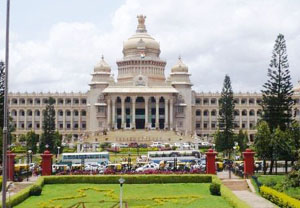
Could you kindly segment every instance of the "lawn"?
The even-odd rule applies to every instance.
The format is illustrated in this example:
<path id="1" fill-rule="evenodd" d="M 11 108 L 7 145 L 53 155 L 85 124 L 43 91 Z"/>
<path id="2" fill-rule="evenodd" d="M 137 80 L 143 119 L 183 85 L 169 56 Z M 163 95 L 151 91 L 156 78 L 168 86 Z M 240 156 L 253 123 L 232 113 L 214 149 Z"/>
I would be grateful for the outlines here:
<path id="1" fill-rule="evenodd" d="M 258 177 L 258 181 L 264 185 L 270 187 L 286 194 L 290 196 L 299 200 L 300 200 L 300 187 L 294 188 L 288 188 L 287 190 L 283 189 L 283 184 L 286 176 L 284 175 L 262 175 Z"/>
<path id="2" fill-rule="evenodd" d="M 178 183 L 174 184 L 128 184 L 123 186 L 123 201 L 127 203 L 129 208 L 148 208 L 153 207 L 176 208 L 185 208 L 183 207 L 196 208 L 200 207 L 203 208 L 224 208 L 231 207 L 222 197 L 210 195 L 209 188 L 209 183 Z M 118 207 L 119 193 L 119 184 L 55 184 L 53 185 L 44 185 L 42 194 L 39 196 L 32 196 L 16 207 L 17 208 L 73 208 L 78 207 L 95 208 L 97 207 L 106 208 Z M 84 205 L 79 203 L 84 203 Z"/>

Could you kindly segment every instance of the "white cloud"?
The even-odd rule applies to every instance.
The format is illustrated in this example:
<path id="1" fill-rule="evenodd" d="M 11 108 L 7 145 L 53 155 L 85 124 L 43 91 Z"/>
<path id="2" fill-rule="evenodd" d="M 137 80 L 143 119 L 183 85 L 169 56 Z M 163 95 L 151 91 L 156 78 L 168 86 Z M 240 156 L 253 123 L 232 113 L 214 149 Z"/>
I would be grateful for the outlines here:
<path id="1" fill-rule="evenodd" d="M 267 68 L 269 63 L 274 42 L 278 33 L 283 33 L 286 37 L 291 73 L 295 84 L 300 77 L 300 73 L 297 69 L 300 65 L 299 51 L 300 47 L 300 15 L 299 11 L 300 1 L 241 1 L 235 0 L 225 1 L 217 0 L 213 1 L 209 0 L 203 1 L 196 0 L 182 1 L 178 0 L 152 1 L 128 0 L 119 7 L 111 18 L 112 30 L 103 33 L 102 29 L 89 22 L 61 22 L 54 25 L 50 28 L 47 40 L 41 41 L 18 41 L 19 34 L 15 35 L 11 45 L 11 58 L 10 89 L 14 91 L 88 91 L 88 84 L 93 67 L 103 53 L 116 74 L 116 59 L 122 58 L 122 43 L 134 33 L 136 25 L 136 15 L 142 13 L 147 16 L 146 23 L 148 31 L 161 45 L 161 57 L 168 62 L 166 72 L 175 64 L 178 55 L 182 55 L 184 61 L 189 67 L 195 89 L 201 91 L 220 91 L 225 74 L 229 74 L 232 79 L 232 84 L 235 91 L 258 91 L 266 80 Z"/>

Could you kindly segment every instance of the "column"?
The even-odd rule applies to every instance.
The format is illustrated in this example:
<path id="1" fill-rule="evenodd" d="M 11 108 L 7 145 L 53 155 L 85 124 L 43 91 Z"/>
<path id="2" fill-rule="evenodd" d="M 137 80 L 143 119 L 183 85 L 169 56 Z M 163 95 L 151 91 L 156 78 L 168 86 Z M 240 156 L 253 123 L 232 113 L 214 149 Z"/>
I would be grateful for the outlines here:
<path id="1" fill-rule="evenodd" d="M 132 119 L 131 124 L 132 122 L 132 128 L 136 128 L 136 119 L 135 121 L 136 117 L 136 97 L 135 96 L 131 98 L 132 102 L 132 110 L 131 108 L 132 114 Z"/>
<path id="2" fill-rule="evenodd" d="M 115 128 L 115 98 L 113 98 L 112 101 L 112 128 Z"/>
<path id="3" fill-rule="evenodd" d="M 123 96 L 121 99 L 121 127 L 123 128 L 127 127 L 125 125 L 125 99 Z"/>
<path id="4" fill-rule="evenodd" d="M 81 130 L 81 114 L 82 110 L 80 107 L 79 109 L 78 112 L 79 110 L 78 119 L 78 129 L 80 133 Z"/>
<path id="5" fill-rule="evenodd" d="M 108 97 L 107 104 L 107 128 L 110 129 L 111 125 L 111 101 Z"/>
<path id="6" fill-rule="evenodd" d="M 42 126 L 43 122 L 42 123 L 43 117 L 43 109 L 41 108 L 39 109 L 40 113 L 40 130 L 42 130 Z"/>
<path id="7" fill-rule="evenodd" d="M 35 110 L 32 110 L 32 129 L 35 130 Z"/>
<path id="8" fill-rule="evenodd" d="M 173 130 L 173 100 L 171 97 L 170 102 L 170 130 Z"/>
<path id="9" fill-rule="evenodd" d="M 210 132 L 211 128 L 211 122 L 212 124 L 211 120 L 212 120 L 211 116 L 211 112 L 212 110 L 207 111 L 209 112 L 209 124 L 208 122 L 209 128 L 208 129 Z M 209 105 L 210 105 L 210 104 L 209 103 Z"/>
<path id="10" fill-rule="evenodd" d="M 56 109 L 55 112 L 55 129 L 58 130 L 58 113 L 57 115 L 58 111 Z M 34 125 L 34 124 L 33 123 L 33 125 Z"/>
<path id="11" fill-rule="evenodd" d="M 73 113 L 75 113 L 71 110 L 70 109 L 71 113 L 71 130 L 73 130 Z M 72 101 L 71 100 L 71 102 L 72 102 Z M 71 109 L 72 109 L 72 108 L 71 107 Z"/>
<path id="12" fill-rule="evenodd" d="M 250 112 L 247 108 L 247 126 L 246 126 L 249 131 L 250 128 Z"/>
<path id="13" fill-rule="evenodd" d="M 149 97 L 144 97 L 145 103 L 145 127 L 148 128 L 149 127 L 148 120 L 148 111 L 149 107 L 148 109 L 148 103 Z"/>
<path id="14" fill-rule="evenodd" d="M 168 110 L 168 99 L 165 99 L 165 129 L 168 129 L 169 125 Z"/>
<path id="15" fill-rule="evenodd" d="M 156 111 L 155 122 L 155 126 L 158 130 L 159 126 L 159 97 L 157 97 L 155 98 L 156 102 Z"/>
<path id="16" fill-rule="evenodd" d="M 16 110 L 17 114 L 17 124 L 16 127 L 18 131 L 20 127 L 19 126 L 19 118 L 20 114 L 18 109 Z"/>
<path id="17" fill-rule="evenodd" d="M 66 111 L 67 110 L 63 109 L 63 126 L 64 132 L 66 129 Z"/>
<path id="18" fill-rule="evenodd" d="M 24 110 L 25 115 L 24 119 L 25 117 L 24 125 L 26 131 L 27 129 L 27 109 Z"/>

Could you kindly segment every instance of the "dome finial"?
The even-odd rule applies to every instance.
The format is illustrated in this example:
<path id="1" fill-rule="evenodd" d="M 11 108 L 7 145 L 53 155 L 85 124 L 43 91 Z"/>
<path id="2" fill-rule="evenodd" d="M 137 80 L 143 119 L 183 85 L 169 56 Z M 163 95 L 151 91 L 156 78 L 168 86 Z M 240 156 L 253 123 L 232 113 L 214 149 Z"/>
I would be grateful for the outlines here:
<path id="1" fill-rule="evenodd" d="M 101 58 L 103 61 L 104 59 L 104 55 L 102 53 Z"/>
<path id="2" fill-rule="evenodd" d="M 178 58 L 181 62 L 181 55 L 179 55 Z"/>
<path id="3" fill-rule="evenodd" d="M 138 24 L 136 32 L 139 33 L 145 33 L 147 32 L 146 28 L 145 23 L 146 16 L 142 15 L 137 15 L 138 20 Z"/>

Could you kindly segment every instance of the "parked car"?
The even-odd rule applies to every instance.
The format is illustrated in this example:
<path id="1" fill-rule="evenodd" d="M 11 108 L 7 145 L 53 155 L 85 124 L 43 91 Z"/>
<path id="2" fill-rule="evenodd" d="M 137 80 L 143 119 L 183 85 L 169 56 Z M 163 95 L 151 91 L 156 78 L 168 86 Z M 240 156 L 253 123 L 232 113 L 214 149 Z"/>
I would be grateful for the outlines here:
<path id="1" fill-rule="evenodd" d="M 153 142 L 151 146 L 150 144 L 150 147 L 153 147 L 160 148 L 165 146 L 160 142 Z"/>
<path id="2" fill-rule="evenodd" d="M 121 148 L 128 148 L 130 146 L 126 143 L 122 143 L 118 146 Z"/>
<path id="3" fill-rule="evenodd" d="M 132 143 L 130 143 L 129 146 L 131 148 L 137 148 L 138 147 L 138 143 L 134 142 Z"/>
<path id="4" fill-rule="evenodd" d="M 150 170 L 158 170 L 159 169 L 159 165 L 154 163 L 149 163 L 151 164 L 147 164 L 143 166 L 136 169 L 136 172 L 142 172 Z"/>

